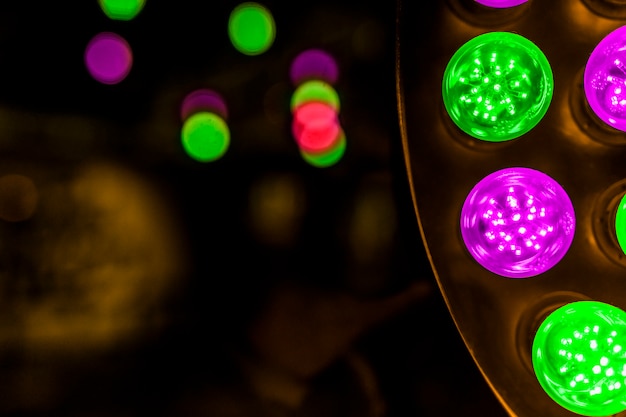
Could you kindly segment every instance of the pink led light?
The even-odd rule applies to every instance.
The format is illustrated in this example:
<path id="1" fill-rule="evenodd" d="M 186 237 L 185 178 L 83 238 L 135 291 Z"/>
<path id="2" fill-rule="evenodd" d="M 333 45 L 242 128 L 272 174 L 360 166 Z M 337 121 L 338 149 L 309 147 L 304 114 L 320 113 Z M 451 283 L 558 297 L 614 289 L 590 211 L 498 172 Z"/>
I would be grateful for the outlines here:
<path id="1" fill-rule="evenodd" d="M 476 261 L 488 270 L 502 276 L 512 278 L 525 278 L 541 274 L 556 265 L 568 251 L 574 237 L 575 225 L 575 213 L 568 195 L 556 181 L 544 173 L 528 168 L 509 168 L 492 173 L 476 184 L 467 197 L 463 205 L 460 222 L 462 237 L 467 248 Z"/>
<path id="2" fill-rule="evenodd" d="M 297 142 L 301 149 L 307 152 L 316 153 L 323 152 L 333 146 L 340 137 L 341 130 L 335 110 L 330 106 L 324 103 L 318 102 L 309 102 L 298 107 L 295 111 L 292 126 L 292 132 Z"/>
<path id="3" fill-rule="evenodd" d="M 610 33 L 598 43 L 590 55 L 584 71 L 584 89 L 587 100 L 592 110 L 603 122 L 621 131 L 626 131 L 626 26 L 622 26 Z"/>
<path id="4" fill-rule="evenodd" d="M 130 71 L 132 66 L 132 51 L 125 39 L 118 35 L 113 33 L 103 32 L 95 36 L 88 44 L 86 49 L 84 58 L 86 67 L 93 78 L 104 84 L 117 84 L 126 78 Z"/>
<path id="5" fill-rule="evenodd" d="M 474 0 L 478 3 L 488 7 L 497 8 L 508 8 L 517 6 L 527 2 L 529 0 Z"/>

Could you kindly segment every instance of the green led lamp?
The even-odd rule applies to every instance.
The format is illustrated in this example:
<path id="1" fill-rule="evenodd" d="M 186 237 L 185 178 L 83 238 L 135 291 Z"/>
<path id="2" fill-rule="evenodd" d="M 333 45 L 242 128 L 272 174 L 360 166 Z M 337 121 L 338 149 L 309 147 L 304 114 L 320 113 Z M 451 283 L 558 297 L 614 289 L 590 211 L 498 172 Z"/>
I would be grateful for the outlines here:
<path id="1" fill-rule="evenodd" d="M 212 162 L 222 157 L 228 149 L 230 142 L 230 133 L 226 122 L 219 116 L 213 113 L 207 112 L 198 112 L 189 117 L 185 122 L 182 129 L 182 145 L 187 154 L 192 158 L 200 162 Z"/>
<path id="2" fill-rule="evenodd" d="M 532 348 L 532 363 L 539 383 L 550 397 L 561 406 L 573 412 L 586 416 L 609 416 L 626 410 L 626 312 L 609 304 L 595 301 L 579 301 L 562 306 L 550 314 L 540 326 L 535 336 Z"/>
<path id="3" fill-rule="evenodd" d="M 444 105 L 453 122 L 464 132 L 478 139 L 491 142 L 500 142 L 514 139 L 526 133 L 536 126 L 548 110 L 553 94 L 553 77 L 550 65 L 545 55 L 534 43 L 520 35 L 507 32 L 490 32 L 475 37 L 459 48 L 449 61 L 444 73 L 442 87 Z"/>
<path id="4" fill-rule="evenodd" d="M 620 247 L 622 251 L 626 254 L 626 195 L 624 195 L 620 201 L 620 202 L 615 213 L 615 226 L 616 236 Z"/>

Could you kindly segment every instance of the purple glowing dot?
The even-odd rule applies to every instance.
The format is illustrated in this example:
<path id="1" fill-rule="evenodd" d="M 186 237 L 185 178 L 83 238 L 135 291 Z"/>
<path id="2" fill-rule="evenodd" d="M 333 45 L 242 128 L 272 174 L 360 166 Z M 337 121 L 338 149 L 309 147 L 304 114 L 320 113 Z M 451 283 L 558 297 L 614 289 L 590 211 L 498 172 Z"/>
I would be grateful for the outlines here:
<path id="1" fill-rule="evenodd" d="M 478 3 L 488 7 L 497 8 L 507 8 L 514 7 L 527 2 L 529 0 L 474 0 Z"/>
<path id="2" fill-rule="evenodd" d="M 460 222 L 462 237 L 467 248 L 476 261 L 488 270 L 499 275 L 510 278 L 526 278 L 538 275 L 550 269 L 560 261 L 568 250 L 573 240 L 575 229 L 575 215 L 573 206 L 566 192 L 554 179 L 543 173 L 532 169 L 515 167 L 501 170 L 489 175 L 476 184 L 467 197 L 463 205 Z"/>
<path id="3" fill-rule="evenodd" d="M 592 52 L 587 62 L 584 73 L 584 89 L 587 100 L 592 110 L 603 122 L 621 131 L 626 131 L 626 26 L 622 26 L 610 33 L 598 43 Z"/>
<path id="4" fill-rule="evenodd" d="M 104 32 L 97 35 L 91 39 L 87 46 L 84 57 L 86 67 L 93 78 L 104 84 L 116 84 L 124 80 L 129 73 L 132 66 L 132 52 L 128 43 L 119 35 L 112 33 Z"/>
<path id="5" fill-rule="evenodd" d="M 319 49 L 310 49 L 300 53 L 292 62 L 290 70 L 290 76 L 293 83 L 297 85 L 309 80 L 321 80 L 333 85 L 337 81 L 339 73 L 337 64 L 335 60 L 331 55 L 324 51 Z"/>
<path id="6" fill-rule="evenodd" d="M 184 122 L 186 120 L 192 115 L 199 112 L 206 112 L 218 114 L 223 120 L 228 120 L 228 112 L 226 104 L 223 98 L 215 91 L 207 89 L 201 89 L 190 92 L 184 99 L 181 106 L 181 117 Z"/>

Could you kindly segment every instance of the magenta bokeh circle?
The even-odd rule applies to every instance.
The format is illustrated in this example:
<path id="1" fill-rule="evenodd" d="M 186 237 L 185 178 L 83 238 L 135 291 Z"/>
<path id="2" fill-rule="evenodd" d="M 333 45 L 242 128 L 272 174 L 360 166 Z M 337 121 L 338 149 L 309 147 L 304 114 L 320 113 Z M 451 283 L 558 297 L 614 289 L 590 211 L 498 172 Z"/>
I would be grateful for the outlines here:
<path id="1" fill-rule="evenodd" d="M 302 52 L 292 61 L 290 69 L 290 76 L 294 85 L 299 85 L 308 80 L 322 80 L 330 84 L 334 84 L 337 80 L 339 75 L 338 65 L 334 58 L 326 51 L 319 49 L 309 49 Z"/>
<path id="2" fill-rule="evenodd" d="M 572 203 L 567 193 L 554 179 L 539 171 L 528 168 L 515 167 L 497 171 L 489 175 L 476 184 L 468 195 L 462 207 L 460 223 L 462 237 L 467 249 L 478 263 L 491 272 L 509 278 L 526 278 L 538 275 L 548 270 L 557 264 L 567 252 L 573 240 L 575 229 L 575 215 Z"/>
<path id="3" fill-rule="evenodd" d="M 590 55 L 584 70 L 584 89 L 587 100 L 592 110 L 603 122 L 621 131 L 626 131 L 626 26 L 622 26 L 610 33 L 598 43 Z"/>
<path id="4" fill-rule="evenodd" d="M 84 58 L 87 69 L 93 78 L 104 84 L 116 84 L 125 79 L 131 70 L 133 59 L 131 48 L 125 39 L 114 33 L 104 32 L 98 34 L 91 39 L 86 48 Z"/>

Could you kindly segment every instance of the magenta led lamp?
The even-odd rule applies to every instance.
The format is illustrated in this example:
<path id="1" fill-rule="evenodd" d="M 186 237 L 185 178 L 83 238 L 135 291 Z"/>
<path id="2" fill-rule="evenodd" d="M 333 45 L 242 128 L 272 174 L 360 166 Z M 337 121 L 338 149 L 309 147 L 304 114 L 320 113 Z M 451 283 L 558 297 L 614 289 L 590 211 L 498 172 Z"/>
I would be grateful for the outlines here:
<path id="1" fill-rule="evenodd" d="M 618 130 L 626 131 L 626 26 L 622 26 L 610 33 L 598 43 L 592 52 L 585 67 L 583 84 L 586 97 L 590 107 L 593 111 L 602 121 Z"/>
<path id="2" fill-rule="evenodd" d="M 477 262 L 489 271 L 507 278 L 526 278 L 538 275 L 548 270 L 557 264 L 567 252 L 573 240 L 575 229 L 575 213 L 570 198 L 561 186 L 554 179 L 539 171 L 527 168 L 514 167 L 497 171 L 484 178 L 473 187 L 463 204 L 460 222 L 462 238 L 468 250 Z"/>
<path id="3" fill-rule="evenodd" d="M 496 8 L 508 8 L 517 6 L 527 2 L 529 0 L 474 0 L 479 4 L 489 7 Z"/>

